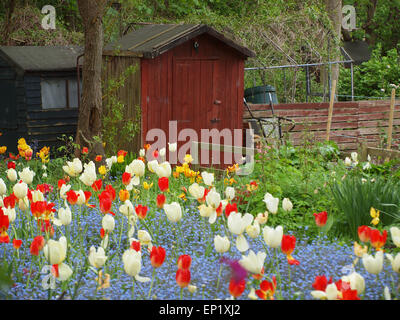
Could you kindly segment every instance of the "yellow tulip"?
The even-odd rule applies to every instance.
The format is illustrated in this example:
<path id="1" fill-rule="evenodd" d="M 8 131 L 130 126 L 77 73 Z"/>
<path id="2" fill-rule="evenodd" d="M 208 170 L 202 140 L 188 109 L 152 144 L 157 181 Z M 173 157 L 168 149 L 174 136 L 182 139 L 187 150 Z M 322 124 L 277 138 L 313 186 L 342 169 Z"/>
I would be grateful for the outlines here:
<path id="1" fill-rule="evenodd" d="M 124 161 L 124 156 L 123 155 L 119 155 L 117 158 L 117 162 L 119 163 L 123 163 Z"/>
<path id="2" fill-rule="evenodd" d="M 103 165 L 99 167 L 98 170 L 101 175 L 105 175 L 107 171 L 105 166 Z"/>
<path id="3" fill-rule="evenodd" d="M 153 185 L 153 181 L 151 184 L 149 184 L 145 181 L 144 183 L 143 181 L 143 186 L 145 190 L 149 190 Z"/>
<path id="4" fill-rule="evenodd" d="M 371 224 L 375 225 L 376 226 L 379 222 L 380 220 L 379 219 L 380 211 L 378 210 L 376 210 L 372 207 L 371 206 L 370 213 L 371 217 L 373 218 L 371 222 Z"/>

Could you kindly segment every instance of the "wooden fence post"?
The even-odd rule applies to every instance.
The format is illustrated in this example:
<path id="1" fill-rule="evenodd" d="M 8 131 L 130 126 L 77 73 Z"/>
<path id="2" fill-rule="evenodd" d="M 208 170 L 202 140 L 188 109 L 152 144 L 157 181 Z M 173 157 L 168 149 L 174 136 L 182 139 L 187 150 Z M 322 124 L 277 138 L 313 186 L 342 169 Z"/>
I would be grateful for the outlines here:
<path id="1" fill-rule="evenodd" d="M 388 134 L 387 143 L 387 149 L 391 149 L 392 140 L 393 122 L 394 116 L 395 98 L 396 89 L 394 88 L 393 87 L 391 94 L 391 98 L 390 109 L 389 118 L 388 131 L 387 136 Z"/>
<path id="2" fill-rule="evenodd" d="M 333 112 L 334 99 L 335 95 L 336 87 L 336 80 L 333 80 L 332 83 L 331 95 L 330 100 L 329 111 L 328 116 L 327 129 L 326 140 L 329 141 L 330 137 L 331 124 Z"/>

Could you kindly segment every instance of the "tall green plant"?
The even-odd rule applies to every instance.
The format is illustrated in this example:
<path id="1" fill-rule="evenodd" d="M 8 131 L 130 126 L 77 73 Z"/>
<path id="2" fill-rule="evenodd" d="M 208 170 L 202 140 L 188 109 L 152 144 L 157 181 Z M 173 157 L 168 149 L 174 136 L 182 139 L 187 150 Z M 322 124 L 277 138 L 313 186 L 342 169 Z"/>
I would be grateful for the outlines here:
<path id="1" fill-rule="evenodd" d="M 343 226 L 347 226 L 347 230 L 340 230 L 344 233 L 356 240 L 358 236 L 357 230 L 360 225 L 370 225 L 372 219 L 370 215 L 370 209 L 373 207 L 381 211 L 380 222 L 383 226 L 389 226 L 400 219 L 400 214 L 398 208 L 400 204 L 400 197 L 398 190 L 400 183 L 393 180 L 386 181 L 380 177 L 373 180 L 362 180 L 362 177 L 347 177 L 342 181 L 337 181 L 331 185 L 331 189 L 333 197 L 337 206 L 343 215 L 342 218 L 346 221 Z"/>

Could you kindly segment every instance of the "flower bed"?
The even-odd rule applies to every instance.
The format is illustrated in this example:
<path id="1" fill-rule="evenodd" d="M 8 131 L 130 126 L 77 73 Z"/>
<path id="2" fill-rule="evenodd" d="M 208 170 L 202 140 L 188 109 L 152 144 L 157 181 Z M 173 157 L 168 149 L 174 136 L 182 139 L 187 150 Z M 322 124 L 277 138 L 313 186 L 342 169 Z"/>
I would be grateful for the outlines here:
<path id="1" fill-rule="evenodd" d="M 1 204 L 0 217 L 0 252 L 3 258 L 1 281 L 10 288 L 2 293 L 3 297 L 11 299 L 208 299 L 357 299 L 382 299 L 397 296 L 400 264 L 398 227 L 391 227 L 388 240 L 386 232 L 364 226 L 359 229 L 360 240 L 366 247 L 353 247 L 353 242 L 327 236 L 330 214 L 309 212 L 313 223 L 291 230 L 276 223 L 278 214 L 290 214 L 295 208 L 296 201 L 285 198 L 281 200 L 268 192 L 262 198 L 263 212 L 239 213 L 238 207 L 248 209 L 261 189 L 260 182 L 245 180 L 235 175 L 236 167 L 227 172 L 228 179 L 220 178 L 210 172 L 196 172 L 191 169 L 190 156 L 185 157 L 186 162 L 173 170 L 167 162 L 162 160 L 165 150 L 160 152 L 158 160 L 146 161 L 143 153 L 140 158 L 129 161 L 123 151 L 116 156 L 106 159 L 104 167 L 88 160 L 82 163 L 78 158 L 64 165 L 65 176 L 57 184 L 34 183 L 36 174 L 27 167 L 35 160 L 7 160 L 8 167 L 4 181 L 0 181 Z M 108 175 L 118 165 L 124 169 L 114 179 Z M 247 190 L 239 203 L 238 192 L 242 185 Z M 237 185 L 229 186 L 229 179 L 236 179 Z M 374 210 L 374 225 L 379 214 Z M 390 252 L 396 258 L 390 263 Z M 45 179 L 49 179 L 52 173 L 46 173 Z M 378 257 L 384 249 L 383 260 Z M 41 154 L 42 161 L 48 158 Z M 98 156 L 95 162 L 102 162 Z"/>

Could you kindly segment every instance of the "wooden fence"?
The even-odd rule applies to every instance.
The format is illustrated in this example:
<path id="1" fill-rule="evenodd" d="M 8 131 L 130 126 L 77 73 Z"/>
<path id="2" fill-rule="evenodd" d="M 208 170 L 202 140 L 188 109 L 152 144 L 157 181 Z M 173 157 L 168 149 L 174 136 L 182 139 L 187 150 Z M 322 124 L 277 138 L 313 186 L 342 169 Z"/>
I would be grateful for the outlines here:
<path id="1" fill-rule="evenodd" d="M 364 143 L 369 146 L 376 147 L 380 146 L 387 133 L 388 129 L 390 106 L 390 100 L 385 101 L 367 101 L 345 102 L 338 102 L 334 104 L 330 136 L 330 140 L 335 141 L 342 151 L 354 151 L 358 149 L 360 143 Z M 296 104 L 278 104 L 274 106 L 274 115 L 288 118 L 295 121 L 295 126 L 290 132 L 286 132 L 291 125 L 283 126 L 282 130 L 283 134 L 287 133 L 290 140 L 294 145 L 302 145 L 307 137 L 317 141 L 322 141 L 326 139 L 329 103 L 298 103 Z M 392 148 L 397 150 L 400 139 L 400 100 L 396 100 L 394 113 L 392 143 Z M 250 109 L 254 117 L 260 117 L 267 118 L 272 117 L 272 112 L 269 105 L 249 104 Z M 244 128 L 251 117 L 250 114 L 244 106 L 243 122 L 244 120 Z"/>

